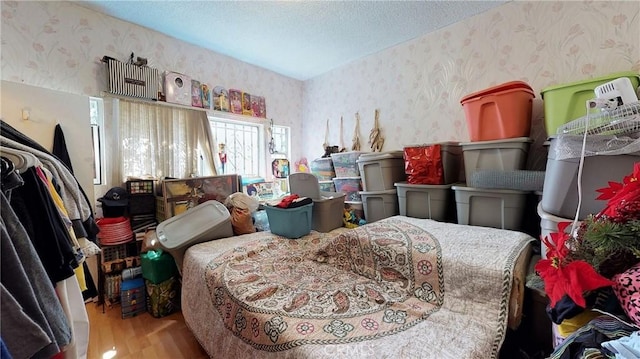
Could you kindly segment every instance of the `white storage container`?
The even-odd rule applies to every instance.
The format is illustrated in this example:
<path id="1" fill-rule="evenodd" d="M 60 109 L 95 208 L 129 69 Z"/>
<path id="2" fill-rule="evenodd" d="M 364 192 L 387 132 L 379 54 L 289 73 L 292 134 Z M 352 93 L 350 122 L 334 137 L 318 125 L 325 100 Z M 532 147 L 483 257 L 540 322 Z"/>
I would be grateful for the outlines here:
<path id="1" fill-rule="evenodd" d="M 336 192 L 335 185 L 332 180 L 328 180 L 330 181 L 318 181 L 320 187 L 320 191 L 329 192 Z"/>
<path id="2" fill-rule="evenodd" d="M 579 158 L 573 158 L 557 160 L 555 146 L 559 145 L 555 139 L 551 141 L 551 148 L 548 156 L 542 200 L 542 209 L 547 213 L 566 218 L 574 218 L 577 212 L 578 200 L 578 176 Z M 578 219 L 583 220 L 590 214 L 596 214 L 605 208 L 607 201 L 595 199 L 599 196 L 597 189 L 608 187 L 608 181 L 621 182 L 624 177 L 630 174 L 633 170 L 634 163 L 640 161 L 640 152 L 635 155 L 593 156 L 587 156 L 584 160 L 581 185 L 582 189 L 582 201 Z"/>
<path id="3" fill-rule="evenodd" d="M 356 177 L 339 177 L 333 178 L 333 182 L 337 192 L 341 192 L 346 193 L 346 197 L 345 201 L 361 201 L 361 197 L 359 192 L 362 191 L 362 181 L 360 176 Z"/>
<path id="4" fill-rule="evenodd" d="M 359 177 L 360 175 L 358 166 L 357 161 L 362 152 L 358 151 L 348 151 L 350 152 L 331 153 L 331 159 L 332 159 L 336 177 Z"/>
<path id="5" fill-rule="evenodd" d="M 393 152 L 376 153 L 366 154 L 362 154 L 357 161 L 362 182 L 363 191 L 381 191 L 394 189 L 394 183 L 404 181 L 406 177 L 404 169 L 403 151 L 395 151 Z"/>
<path id="6" fill-rule="evenodd" d="M 159 224 L 156 229 L 156 236 L 161 247 L 173 256 L 181 273 L 183 256 L 187 248 L 195 244 L 215 239 L 230 237 L 234 235 L 228 209 L 220 202 L 213 200 L 209 200 L 164 221 Z"/>
<path id="7" fill-rule="evenodd" d="M 360 193 L 363 205 L 365 218 L 368 224 L 379 220 L 399 214 L 397 191 L 394 189 L 385 191 L 361 192 Z"/>
<path id="8" fill-rule="evenodd" d="M 318 158 L 310 162 L 310 167 L 311 173 L 313 173 L 319 180 L 324 181 L 329 181 L 336 176 L 336 175 L 332 159 L 333 158 L 329 157 L 324 158 Z"/>
<path id="9" fill-rule="evenodd" d="M 532 141 L 530 138 L 523 137 L 500 140 L 461 143 L 463 153 L 466 183 L 472 183 L 471 177 L 474 172 L 478 170 L 499 170 L 508 171 L 525 169 L 529 147 Z"/>
<path id="10" fill-rule="evenodd" d="M 302 196 L 311 198 L 313 200 L 312 223 L 312 229 L 321 232 L 328 232 L 343 225 L 343 216 L 344 202 L 346 194 L 341 192 L 328 192 L 320 191 L 320 187 L 316 176 L 308 173 L 294 173 L 289 176 L 289 184 L 291 192 Z"/>
<path id="11" fill-rule="evenodd" d="M 541 203 L 538 203 L 537 210 L 538 215 L 541 220 L 540 224 L 541 228 L 541 239 L 547 237 L 551 241 L 550 233 L 558 233 L 558 223 L 565 222 L 573 222 L 573 219 L 563 218 L 555 216 L 545 212 L 542 208 Z M 541 242 L 541 256 L 543 259 L 546 258 L 547 249 L 545 244 Z M 568 234 L 571 230 L 571 224 L 566 229 Z"/>
<path id="12" fill-rule="evenodd" d="M 454 204 L 453 192 L 450 185 L 429 185 L 409 184 L 406 182 L 396 183 L 399 206 L 399 214 L 404 216 L 442 221 L 446 221 L 451 219 L 450 210 Z"/>
<path id="13" fill-rule="evenodd" d="M 482 189 L 459 186 L 451 186 L 455 193 L 457 216 L 458 224 L 490 227 L 503 229 L 520 230 L 526 203 L 526 200 L 528 192 L 523 191 L 511 190 Z"/>

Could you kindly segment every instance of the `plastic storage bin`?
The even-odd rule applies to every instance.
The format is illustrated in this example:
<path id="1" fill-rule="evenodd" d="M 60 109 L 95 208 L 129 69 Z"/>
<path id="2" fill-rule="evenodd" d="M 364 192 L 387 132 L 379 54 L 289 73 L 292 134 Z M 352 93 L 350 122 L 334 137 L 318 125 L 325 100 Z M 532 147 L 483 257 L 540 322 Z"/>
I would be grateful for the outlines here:
<path id="1" fill-rule="evenodd" d="M 547 237 L 551 241 L 550 233 L 558 233 L 558 223 L 565 222 L 573 222 L 573 219 L 564 218 L 555 216 L 545 212 L 542 208 L 541 201 L 537 206 L 537 213 L 541 220 L 540 224 L 541 230 L 541 239 Z M 547 250 L 545 243 L 541 243 L 541 256 L 543 259 L 547 258 L 546 254 Z M 571 224 L 566 229 L 568 234 L 571 230 Z"/>
<path id="2" fill-rule="evenodd" d="M 640 161 L 640 153 L 636 155 L 590 156 L 584 158 L 582 178 L 582 201 L 580 210 L 578 214 L 578 219 L 583 220 L 590 214 L 596 214 L 605 208 L 607 202 L 603 200 L 596 200 L 600 193 L 596 190 L 608 186 L 609 181 L 619 182 L 632 171 L 635 162 Z M 565 218 L 575 218 L 578 207 L 578 176 L 579 158 L 575 158 L 560 160 L 555 160 L 555 151 L 551 150 L 548 155 L 542 202 L 542 209 L 549 214 Z M 556 142 L 552 140 L 552 148 Z"/>
<path id="3" fill-rule="evenodd" d="M 399 208 L 399 214 L 404 216 L 442 221 L 446 221 L 450 219 L 450 208 L 452 208 L 454 203 L 453 193 L 451 189 L 452 185 L 429 185 L 409 184 L 405 182 L 396 183 Z"/>
<path id="4" fill-rule="evenodd" d="M 174 276 L 178 273 L 175 261 L 172 256 L 167 253 L 160 250 L 152 250 L 141 254 L 142 277 L 155 284 L 162 282 Z"/>
<path id="5" fill-rule="evenodd" d="M 437 185 L 450 184 L 460 182 L 463 157 L 462 146 L 457 142 L 442 142 L 436 143 L 408 146 L 404 147 L 405 172 L 407 176 L 407 181 L 412 184 L 428 184 Z M 412 182 L 411 173 L 407 172 L 408 166 L 407 162 L 411 160 L 410 157 L 418 156 L 423 157 L 427 155 L 422 155 L 423 151 L 427 151 L 429 147 L 435 146 L 433 145 L 440 145 L 440 152 L 441 162 L 439 165 L 438 171 L 442 171 L 443 177 L 443 181 L 440 183 L 424 183 Z M 424 177 L 422 173 L 416 173 L 414 177 Z"/>
<path id="6" fill-rule="evenodd" d="M 455 193 L 456 205 L 458 224 L 490 227 L 503 229 L 520 230 L 525 208 L 527 195 L 528 192 L 512 190 L 498 190 L 494 189 L 490 190 L 459 186 L 451 186 Z"/>
<path id="7" fill-rule="evenodd" d="M 399 214 L 397 190 L 393 189 L 394 190 L 366 192 L 360 192 L 362 200 L 365 218 L 368 224 L 370 223 Z"/>
<path id="8" fill-rule="evenodd" d="M 336 176 L 334 168 L 332 159 L 329 157 L 325 158 L 320 158 L 313 160 L 310 164 L 310 170 L 319 180 L 326 181 L 330 180 Z"/>
<path id="9" fill-rule="evenodd" d="M 635 90 L 640 86 L 640 75 L 636 72 L 620 72 L 601 77 L 575 82 L 547 87 L 540 92 L 543 99 L 545 123 L 546 131 L 548 136 L 556 135 L 558 127 L 586 115 L 586 101 L 596 97 L 594 90 L 598 86 L 621 77 L 626 77 L 630 79 Z"/>
<path id="10" fill-rule="evenodd" d="M 328 232 L 343 225 L 342 220 L 343 216 L 344 200 L 347 194 L 340 192 L 326 192 L 318 190 L 320 187 L 316 177 L 307 173 L 294 173 L 289 176 L 289 184 L 292 193 L 311 198 L 313 200 L 312 223 L 312 229 L 321 232 Z"/>
<path id="11" fill-rule="evenodd" d="M 331 157 L 333 161 L 336 177 L 355 177 L 360 176 L 359 167 L 358 169 L 357 161 L 360 156 L 363 153 L 359 151 L 349 151 L 351 152 L 332 153 Z"/>
<path id="12" fill-rule="evenodd" d="M 358 202 L 362 200 L 359 192 L 362 191 L 362 184 L 361 177 L 343 177 L 345 178 L 336 177 L 333 180 L 337 192 L 341 192 L 346 193 L 345 201 L 354 201 Z"/>
<path id="13" fill-rule="evenodd" d="M 336 192 L 335 185 L 332 180 L 328 180 L 330 181 L 318 181 L 319 187 L 320 187 L 320 191 L 329 192 Z"/>
<path id="14" fill-rule="evenodd" d="M 535 96 L 533 91 L 529 85 L 521 81 L 512 81 L 464 96 L 460 101 L 464 109 L 469 134 L 471 141 L 485 141 L 509 138 L 526 137 L 530 135 L 532 112 L 532 101 Z"/>
<path id="15" fill-rule="evenodd" d="M 406 177 L 404 167 L 403 151 L 395 151 L 393 152 L 362 154 L 359 158 L 357 163 L 362 180 L 362 185 L 363 191 L 381 191 L 394 189 L 394 182 L 404 181 Z"/>
<path id="16" fill-rule="evenodd" d="M 120 287 L 122 318 L 126 318 L 134 316 L 145 311 L 146 311 L 146 298 L 144 282 L 142 278 L 135 278 L 137 279 L 123 280 Z"/>
<path id="17" fill-rule="evenodd" d="M 461 143 L 463 153 L 466 183 L 472 183 L 471 176 L 477 170 L 497 170 L 508 171 L 524 169 L 527 159 L 529 149 L 532 139 L 524 137 L 518 138 L 490 141 Z"/>
<path id="18" fill-rule="evenodd" d="M 310 233 L 312 226 L 312 215 L 313 203 L 294 208 L 282 208 L 271 206 L 265 206 L 271 232 L 271 233 L 292 239 L 299 238 Z"/>
<path id="19" fill-rule="evenodd" d="M 188 247 L 195 244 L 215 239 L 230 237 L 234 235 L 231 223 L 229 210 L 221 203 L 214 200 L 209 200 L 164 221 L 159 224 L 156 229 L 156 234 L 161 247 L 172 255 L 176 262 L 178 270 L 181 274 L 183 256 Z"/>

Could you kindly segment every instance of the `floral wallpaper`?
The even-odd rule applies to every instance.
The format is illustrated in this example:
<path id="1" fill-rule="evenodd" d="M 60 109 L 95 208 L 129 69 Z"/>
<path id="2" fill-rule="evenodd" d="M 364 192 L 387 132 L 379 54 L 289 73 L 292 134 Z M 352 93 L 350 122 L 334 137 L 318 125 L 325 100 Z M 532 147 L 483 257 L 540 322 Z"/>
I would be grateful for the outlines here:
<path id="1" fill-rule="evenodd" d="M 99 61 L 105 54 L 125 61 L 131 52 L 149 59 L 149 66 L 184 73 L 207 84 L 239 89 L 266 96 L 268 118 L 272 116 L 276 124 L 292 126 L 292 163 L 305 155 L 309 160 L 321 156 L 327 120 L 330 124 L 327 136 L 330 143 L 350 147 L 355 127 L 355 112 L 361 116 L 359 136 L 364 150 L 368 150 L 367 140 L 373 125 L 375 108 L 380 110 L 380 127 L 385 140 L 383 151 L 400 149 L 407 145 L 451 140 L 468 141 L 467 127 L 460 101 L 465 95 L 504 82 L 518 80 L 526 82 L 535 90 L 533 136 L 540 147 L 546 136 L 543 121 L 543 104 L 540 93 L 545 87 L 626 71 L 640 71 L 640 3 L 635 1 L 514 1 L 469 19 L 353 62 L 316 78 L 301 82 L 129 23 L 99 14 L 69 2 L 41 2 L 1 1 L 2 79 L 78 94 L 97 96 L 107 87 L 105 65 Z M 340 129 L 340 116 L 344 119 Z"/>
<path id="2" fill-rule="evenodd" d="M 360 138 L 363 150 L 370 151 L 367 141 L 374 122 L 374 109 L 380 109 L 380 124 L 385 141 L 383 151 L 398 150 L 407 145 L 453 140 L 468 141 L 467 125 L 460 99 L 469 94 L 505 82 L 518 80 L 527 82 L 535 91 L 532 137 L 537 138 L 538 150 L 546 138 L 543 122 L 543 105 L 540 92 L 548 86 L 573 82 L 624 71 L 640 71 L 640 3 L 632 1 L 583 2 L 569 1 L 558 2 L 538 1 L 528 2 L 514 1 L 469 19 L 362 59 L 305 82 L 304 91 L 304 118 L 303 129 L 306 156 L 311 159 L 321 154 L 327 118 L 330 122 L 329 143 L 351 147 L 356 113 L 360 114 Z M 344 117 L 343 136 L 340 140 L 340 116 Z M 531 169 L 541 169 L 539 162 Z"/>
<path id="3" fill-rule="evenodd" d="M 100 61 L 104 54 L 125 62 L 131 54 L 147 58 L 150 66 L 162 71 L 168 70 L 185 74 L 212 87 L 219 85 L 228 88 L 235 88 L 266 97 L 267 116 L 279 125 L 292 126 L 292 151 L 300 153 L 302 140 L 300 123 L 302 119 L 302 82 L 266 70 L 164 35 L 148 29 L 106 16 L 67 1 L 2 1 L 1 3 L 1 74 L 2 80 L 22 83 L 67 92 L 99 97 L 107 88 L 106 65 Z"/>

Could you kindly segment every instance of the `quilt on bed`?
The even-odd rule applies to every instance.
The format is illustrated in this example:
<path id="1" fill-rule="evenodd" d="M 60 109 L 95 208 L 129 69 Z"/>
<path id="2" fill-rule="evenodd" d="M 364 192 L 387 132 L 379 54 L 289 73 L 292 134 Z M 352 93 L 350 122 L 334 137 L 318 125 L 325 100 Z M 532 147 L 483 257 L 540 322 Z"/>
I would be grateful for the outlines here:
<path id="1" fill-rule="evenodd" d="M 512 271 L 515 260 L 532 238 L 521 233 L 484 228 L 463 226 L 397 216 L 336 234 L 315 234 L 292 240 L 266 233 L 208 260 L 203 274 L 209 298 L 199 298 L 217 311 L 225 333 L 219 333 L 225 340 L 240 341 L 266 355 L 293 352 L 295 357 L 305 357 L 299 353 L 313 353 L 307 357 L 317 357 L 319 348 L 341 347 L 365 347 L 377 356 L 385 357 L 400 350 L 411 357 L 456 358 L 495 358 L 505 335 Z"/>

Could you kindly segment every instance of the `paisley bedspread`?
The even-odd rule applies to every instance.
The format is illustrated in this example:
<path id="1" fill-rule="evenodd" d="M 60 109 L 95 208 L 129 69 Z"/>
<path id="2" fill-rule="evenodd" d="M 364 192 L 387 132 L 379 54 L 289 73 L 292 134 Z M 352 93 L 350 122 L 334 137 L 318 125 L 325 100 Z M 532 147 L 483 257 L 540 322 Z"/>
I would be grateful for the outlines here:
<path id="1" fill-rule="evenodd" d="M 351 357 L 393 357 L 440 358 L 495 358 L 504 338 L 512 271 L 515 260 L 532 238 L 521 233 L 487 228 L 464 226 L 397 216 L 350 230 L 342 229 L 325 234 L 314 232 L 300 239 L 292 240 L 267 233 L 239 237 L 236 245 L 229 239 L 203 262 L 207 245 L 217 240 L 189 248 L 183 270 L 183 311 L 187 322 L 210 355 L 230 357 L 292 357 L 298 358 L 335 357 L 342 353 Z M 197 284 L 191 277 L 196 256 L 201 268 Z M 196 299 L 190 288 L 198 284 Z M 206 314 L 198 313 L 198 308 L 208 307 Z M 213 322 L 202 325 L 204 317 Z"/>

